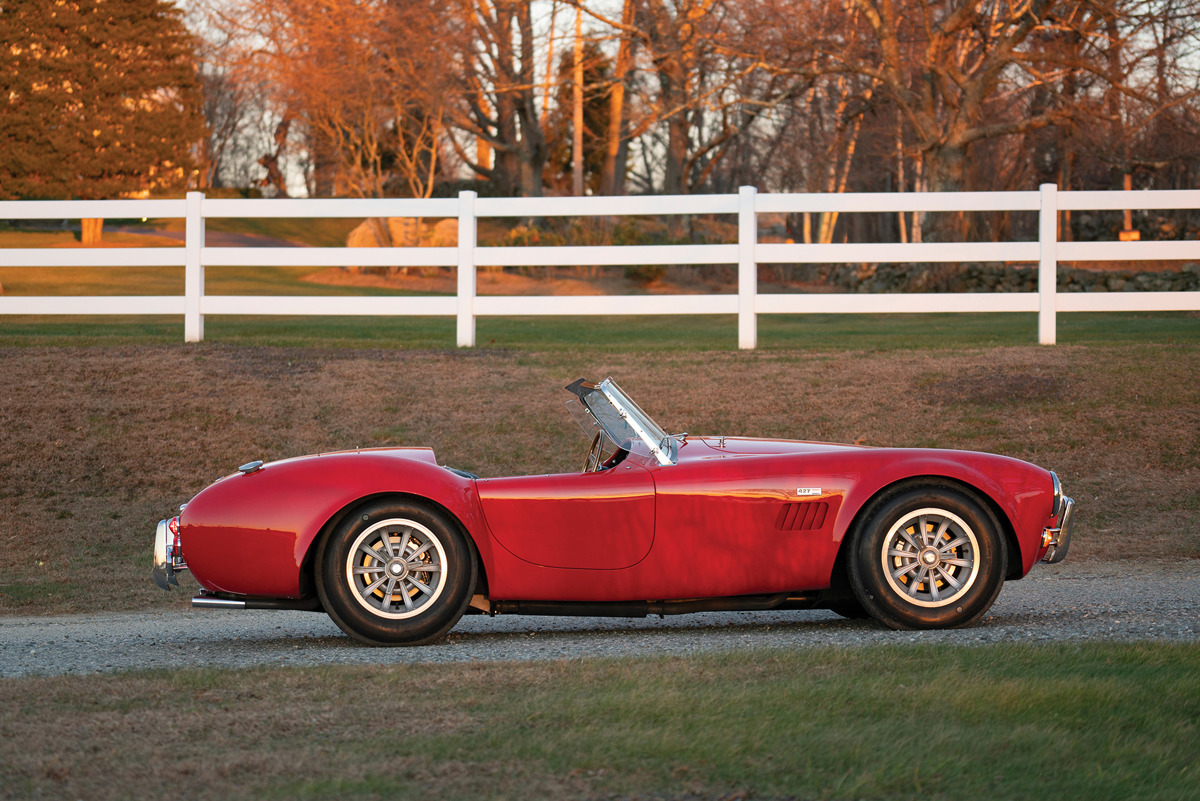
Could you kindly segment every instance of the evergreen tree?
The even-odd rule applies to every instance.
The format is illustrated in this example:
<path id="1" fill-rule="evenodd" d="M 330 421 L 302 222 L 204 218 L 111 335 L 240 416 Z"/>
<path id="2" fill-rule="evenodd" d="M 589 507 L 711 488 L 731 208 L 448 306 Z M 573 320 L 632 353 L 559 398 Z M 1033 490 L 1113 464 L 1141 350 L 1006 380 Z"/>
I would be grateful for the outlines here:
<path id="1" fill-rule="evenodd" d="M 163 192 L 185 187 L 192 167 L 192 149 L 204 134 L 193 36 L 186 30 L 180 10 L 166 0 L 0 0 L 0 199 L 109 198 L 145 192 Z"/>
<path id="2" fill-rule="evenodd" d="M 611 64 L 598 45 L 591 41 L 583 43 L 583 151 L 584 185 L 593 194 L 600 193 L 600 180 L 605 157 L 605 142 L 611 110 L 607 94 L 611 86 Z M 543 183 L 563 195 L 571 190 L 573 159 L 573 130 L 574 55 L 569 49 L 559 59 L 556 104 L 545 123 L 548 155 L 543 174 Z"/>

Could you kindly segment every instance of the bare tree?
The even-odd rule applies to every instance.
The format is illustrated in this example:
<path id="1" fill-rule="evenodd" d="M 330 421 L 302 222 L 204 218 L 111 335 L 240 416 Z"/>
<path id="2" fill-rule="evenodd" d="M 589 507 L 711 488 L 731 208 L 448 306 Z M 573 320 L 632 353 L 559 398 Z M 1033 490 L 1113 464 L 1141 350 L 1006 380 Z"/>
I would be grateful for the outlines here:
<path id="1" fill-rule="evenodd" d="M 619 44 L 612 83 L 610 125 L 607 146 L 614 193 L 618 185 L 618 165 L 625 166 L 621 143 L 644 137 L 637 150 L 646 164 L 640 181 L 645 187 L 657 182 L 665 193 L 688 193 L 704 185 L 736 142 L 762 114 L 790 94 L 793 78 L 756 80 L 762 74 L 772 74 L 761 52 L 760 19 L 748 10 L 757 6 L 752 3 L 733 3 L 726 0 L 626 0 L 620 20 L 583 5 L 579 0 L 566 0 L 582 8 L 614 32 Z M 639 94 L 631 110 L 628 97 L 631 90 Z M 772 57 L 786 61 L 790 54 L 776 52 Z"/>
<path id="2" fill-rule="evenodd" d="M 1049 179 L 1066 186 L 1114 185 L 1110 177 L 1131 175 L 1134 185 L 1194 183 L 1199 170 L 1196 0 L 623 0 L 449 0 L 245 0 L 200 0 L 217 5 L 223 28 L 241 33 L 237 72 L 210 72 L 209 184 L 217 180 L 223 155 L 237 140 L 238 97 L 258 84 L 269 87 L 274 115 L 262 138 L 267 170 L 284 158 L 307 158 L 317 178 L 336 180 L 339 193 L 428 195 L 445 171 L 446 152 L 500 195 L 563 191 L 562 154 L 582 157 L 585 186 L 592 192 L 655 191 L 728 191 L 740 184 L 817 192 L 1028 187 Z M 565 5 L 587 16 L 582 79 L 556 69 L 555 36 L 564 45 L 575 15 L 557 14 Z M 901 216 L 887 221 L 891 235 L 906 239 L 963 237 L 967 222 L 930 218 L 937 228 Z M 832 242 L 855 223 L 830 214 L 812 219 L 806 238 Z M 573 126 L 583 141 L 566 149 L 573 89 L 578 84 L 583 120 Z M 277 143 L 270 128 L 283 121 Z"/>
<path id="3" fill-rule="evenodd" d="M 1055 123 L 1061 117 L 1054 111 L 997 120 L 991 106 L 1013 87 L 1032 86 L 1040 77 L 1028 73 L 1030 36 L 1042 26 L 1057 0 L 1030 0 L 1013 4 L 1003 0 L 850 0 L 865 24 L 857 28 L 859 46 L 828 54 L 834 64 L 877 80 L 888 99 L 899 107 L 916 138 L 915 147 L 922 156 L 932 190 L 963 189 L 967 147 L 981 139 L 1023 132 Z"/>
<path id="4" fill-rule="evenodd" d="M 494 182 L 497 194 L 542 195 L 542 175 L 547 155 L 546 140 L 537 109 L 537 90 L 543 86 L 536 76 L 537 49 L 531 0 L 454 0 L 441 13 L 452 18 L 463 33 L 457 42 L 459 72 L 458 102 L 449 108 L 448 122 L 469 138 L 486 144 L 485 150 L 494 156 L 490 166 L 455 136 L 452 141 L 460 157 L 475 174 Z"/>
<path id="5" fill-rule="evenodd" d="M 297 125 L 309 140 L 309 146 L 330 163 L 334 193 L 376 197 L 392 194 L 429 197 L 437 180 L 447 85 L 437 77 L 446 73 L 439 48 L 449 35 L 438 27 L 445 19 L 434 2 L 393 3 L 386 0 L 253 0 L 235 7 L 221 5 L 212 10 L 215 25 L 244 44 L 233 64 L 240 74 L 260 79 L 269 86 L 281 118 L 275 132 L 275 147 L 260 160 L 268 173 L 266 181 L 281 186 L 279 160 Z"/>

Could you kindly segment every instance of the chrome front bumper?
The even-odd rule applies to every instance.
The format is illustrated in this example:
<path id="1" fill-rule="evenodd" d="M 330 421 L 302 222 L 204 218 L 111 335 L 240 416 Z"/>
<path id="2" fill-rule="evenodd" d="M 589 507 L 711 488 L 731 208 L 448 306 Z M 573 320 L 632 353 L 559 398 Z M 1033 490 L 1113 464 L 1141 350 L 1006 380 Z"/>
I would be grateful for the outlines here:
<path id="1" fill-rule="evenodd" d="M 1042 537 L 1042 547 L 1047 549 L 1042 559 L 1044 563 L 1055 564 L 1061 562 L 1067 557 L 1074 520 L 1075 503 L 1073 499 L 1063 496 L 1060 509 L 1057 515 L 1057 526 L 1044 529 Z"/>
<path id="2" fill-rule="evenodd" d="M 177 574 L 188 569 L 183 559 L 179 539 L 179 516 L 173 518 L 161 520 L 158 524 L 155 536 L 152 575 L 155 584 L 166 591 L 172 586 L 178 586 Z"/>

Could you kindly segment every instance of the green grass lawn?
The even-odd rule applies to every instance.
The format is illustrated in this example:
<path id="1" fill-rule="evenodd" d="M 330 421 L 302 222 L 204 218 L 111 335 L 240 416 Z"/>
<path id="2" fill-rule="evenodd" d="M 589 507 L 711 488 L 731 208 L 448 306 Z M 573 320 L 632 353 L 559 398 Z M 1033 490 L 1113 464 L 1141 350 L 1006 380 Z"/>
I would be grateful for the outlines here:
<path id="1" fill-rule="evenodd" d="M 0 227 L 0 248 L 82 248 L 79 231 L 63 230 L 51 230 L 15 231 Z M 175 244 L 160 237 L 130 232 L 119 232 L 107 231 L 103 237 L 103 245 L 113 247 L 182 247 L 182 242 Z"/>
<path id="2" fill-rule="evenodd" d="M 19 296 L 124 295 L 182 295 L 184 291 L 184 271 L 182 267 L 118 267 L 104 268 L 80 267 L 23 268 L 0 265 L 0 284 L 7 295 Z M 249 267 L 208 267 L 205 271 L 205 286 L 207 294 L 220 295 L 236 294 L 288 296 L 299 295 L 351 296 L 412 295 L 416 293 L 400 289 L 328 285 L 302 280 L 314 271 L 313 267 L 267 265 Z"/>
<path id="3" fill-rule="evenodd" d="M 247 234 L 315 247 L 344 247 L 350 232 L 364 221 L 360 218 L 208 218 L 205 222 L 206 232 Z M 107 245 L 170 247 L 161 238 L 114 231 L 117 227 L 143 231 L 147 234 L 162 231 L 178 233 L 187 230 L 183 218 L 165 219 L 122 219 L 106 220 L 102 240 Z M 0 247 L 80 247 L 80 231 L 14 228 L 0 221 Z M 510 229 L 518 224 L 518 220 L 484 218 L 477 221 L 477 240 L 480 245 L 499 245 Z M 437 218 L 423 218 L 424 225 L 429 226 L 437 222 Z"/>
<path id="4" fill-rule="evenodd" d="M 810 315 L 759 315 L 759 349 L 854 350 L 952 349 L 1036 344 L 1037 324 L 1035 314 L 1000 314 Z M 618 351 L 735 350 L 737 346 L 736 319 L 731 315 L 706 316 L 552 317 L 477 318 L 477 346 L 497 348 Z M 240 317 L 208 316 L 205 323 L 205 341 L 247 345 L 277 345 L 302 347 L 455 348 L 455 322 L 453 318 L 401 317 Z M 181 317 L 94 317 L 0 316 L 0 345 L 104 345 L 181 342 L 184 334 Z M 1131 343 L 1156 344 L 1194 344 L 1200 341 L 1200 314 L 1187 312 L 1079 313 L 1058 315 L 1058 343 L 1062 345 Z M 227 290 L 219 294 L 252 294 L 271 280 L 243 276 L 214 284 Z M 404 294 L 397 292 L 308 285 L 294 294 Z"/>
<path id="5" fill-rule="evenodd" d="M 205 231 L 250 234 L 313 246 L 344 247 L 348 233 L 360 223 L 362 219 L 326 218 L 210 218 L 205 221 Z M 129 219 L 106 220 L 101 242 L 106 246 L 119 246 L 170 247 L 171 243 L 152 234 L 161 231 L 181 233 L 185 230 L 185 222 L 182 218 L 145 220 Z M 0 247 L 81 247 L 79 230 L 62 230 L 15 228 L 0 223 Z M 116 232 L 117 227 L 134 230 L 130 232 Z M 135 231 L 145 231 L 145 237 Z M 174 246 L 183 246 L 181 241 Z"/>
<path id="6" fill-rule="evenodd" d="M 205 231 L 257 235 L 317 247 L 344 247 L 349 233 L 363 221 L 356 218 L 210 218 L 205 221 Z M 150 220 L 145 223 L 134 223 L 152 229 L 172 231 L 185 231 L 185 221 L 179 218 L 167 220 Z"/>
<path id="7" fill-rule="evenodd" d="M 324 667 L 235 671 L 205 670 L 2 680 L 7 702 L 0 709 L 0 784 L 9 796 L 74 798 L 163 797 L 183 778 L 203 798 L 583 798 L 1020 799 L 1193 799 L 1200 785 L 1200 645 L 1098 643 L 959 647 L 926 645 L 750 651 L 703 656 L 497 664 Z"/>

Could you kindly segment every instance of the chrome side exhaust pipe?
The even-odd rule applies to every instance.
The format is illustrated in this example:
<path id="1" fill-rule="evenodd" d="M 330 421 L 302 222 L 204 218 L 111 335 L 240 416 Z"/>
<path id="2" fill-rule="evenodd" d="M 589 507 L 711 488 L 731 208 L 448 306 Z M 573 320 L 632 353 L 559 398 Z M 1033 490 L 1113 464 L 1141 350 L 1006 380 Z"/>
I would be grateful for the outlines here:
<path id="1" fill-rule="evenodd" d="M 230 609 L 241 610 L 246 608 L 246 601 L 210 597 L 204 596 L 192 597 L 192 604 L 193 608 L 209 609 Z"/>
<path id="2" fill-rule="evenodd" d="M 192 598 L 192 607 L 199 609 L 253 610 L 265 610 L 324 611 L 319 600 L 316 596 L 299 599 L 242 598 L 227 598 L 205 593 Z"/>

